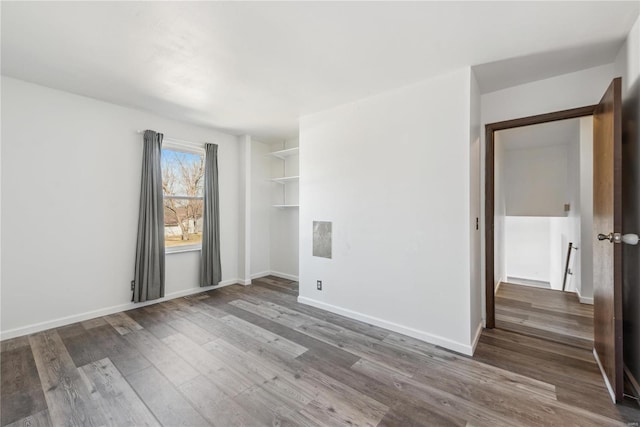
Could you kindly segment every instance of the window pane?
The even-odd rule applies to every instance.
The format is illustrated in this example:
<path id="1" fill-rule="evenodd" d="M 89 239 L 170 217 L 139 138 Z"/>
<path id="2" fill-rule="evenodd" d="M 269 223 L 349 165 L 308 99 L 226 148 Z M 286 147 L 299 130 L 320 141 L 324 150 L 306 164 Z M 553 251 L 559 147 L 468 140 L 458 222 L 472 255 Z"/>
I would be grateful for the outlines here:
<path id="1" fill-rule="evenodd" d="M 164 197 L 165 234 L 165 247 L 188 245 L 201 244 L 202 234 L 202 225 L 203 203 L 203 199 L 187 200 L 173 199 L 169 197 Z"/>
<path id="2" fill-rule="evenodd" d="M 169 149 L 162 149 L 162 167 L 163 189 L 164 195 L 194 196 L 203 197 L 204 170 L 204 156 L 200 154 L 177 151 Z"/>

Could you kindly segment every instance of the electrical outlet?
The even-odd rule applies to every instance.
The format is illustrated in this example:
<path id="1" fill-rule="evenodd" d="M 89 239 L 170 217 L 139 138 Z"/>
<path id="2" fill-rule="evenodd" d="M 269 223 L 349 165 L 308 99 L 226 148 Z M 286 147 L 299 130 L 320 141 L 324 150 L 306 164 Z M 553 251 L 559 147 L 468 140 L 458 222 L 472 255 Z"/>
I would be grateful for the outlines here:
<path id="1" fill-rule="evenodd" d="M 135 281 L 132 280 L 131 283 L 131 291 L 134 291 L 135 289 Z"/>
<path id="2" fill-rule="evenodd" d="M 322 282 L 321 280 L 317 280 L 317 290 L 322 290 Z"/>

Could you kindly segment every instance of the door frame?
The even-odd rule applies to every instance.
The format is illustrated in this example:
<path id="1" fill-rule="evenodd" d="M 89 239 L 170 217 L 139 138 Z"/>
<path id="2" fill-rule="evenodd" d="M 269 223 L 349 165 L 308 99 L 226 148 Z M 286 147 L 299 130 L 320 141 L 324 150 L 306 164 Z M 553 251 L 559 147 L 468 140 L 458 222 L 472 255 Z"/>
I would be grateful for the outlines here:
<path id="1" fill-rule="evenodd" d="M 496 131 L 520 127 L 594 115 L 596 104 L 586 106 L 537 115 L 487 124 L 485 126 L 485 295 L 486 323 L 485 328 L 495 328 L 495 283 L 494 260 L 495 256 L 494 233 L 495 195 L 495 144 L 494 135 Z"/>

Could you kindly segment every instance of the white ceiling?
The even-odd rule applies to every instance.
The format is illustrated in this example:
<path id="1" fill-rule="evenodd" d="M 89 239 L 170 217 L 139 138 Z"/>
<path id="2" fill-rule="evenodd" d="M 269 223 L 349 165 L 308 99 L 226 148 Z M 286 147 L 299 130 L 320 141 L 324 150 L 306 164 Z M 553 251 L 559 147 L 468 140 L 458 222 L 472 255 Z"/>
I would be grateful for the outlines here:
<path id="1" fill-rule="evenodd" d="M 579 139 L 580 135 L 580 118 L 571 119 L 527 126 L 503 130 L 496 132 L 496 141 L 503 146 L 505 150 L 515 150 L 554 146 L 567 145 Z"/>
<path id="2" fill-rule="evenodd" d="M 248 133 L 268 142 L 297 135 L 298 117 L 441 74 L 461 66 L 492 63 L 488 69 L 480 69 L 480 83 L 484 89 L 529 80 L 610 62 L 639 13 L 639 2 L 452 2 L 281 2 L 1 2 L 2 74 L 56 88 L 240 134 Z M 524 58 L 514 66 L 508 58 Z"/>

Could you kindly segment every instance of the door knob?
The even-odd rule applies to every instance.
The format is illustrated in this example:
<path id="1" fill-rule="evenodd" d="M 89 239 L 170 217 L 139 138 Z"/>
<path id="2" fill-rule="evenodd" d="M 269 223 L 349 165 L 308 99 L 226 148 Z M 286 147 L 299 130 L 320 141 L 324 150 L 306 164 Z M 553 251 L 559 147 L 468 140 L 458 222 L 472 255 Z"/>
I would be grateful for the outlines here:
<path id="1" fill-rule="evenodd" d="M 607 235 L 600 233 L 597 237 L 599 241 L 610 240 L 608 241 L 613 242 L 614 240 L 613 233 L 610 233 Z"/>
<path id="2" fill-rule="evenodd" d="M 637 245 L 640 240 L 639 236 L 636 234 L 626 234 L 622 235 L 621 233 L 610 233 L 606 235 L 604 234 L 598 234 L 597 238 L 601 241 L 608 240 L 613 243 L 623 243 L 631 245 Z"/>

